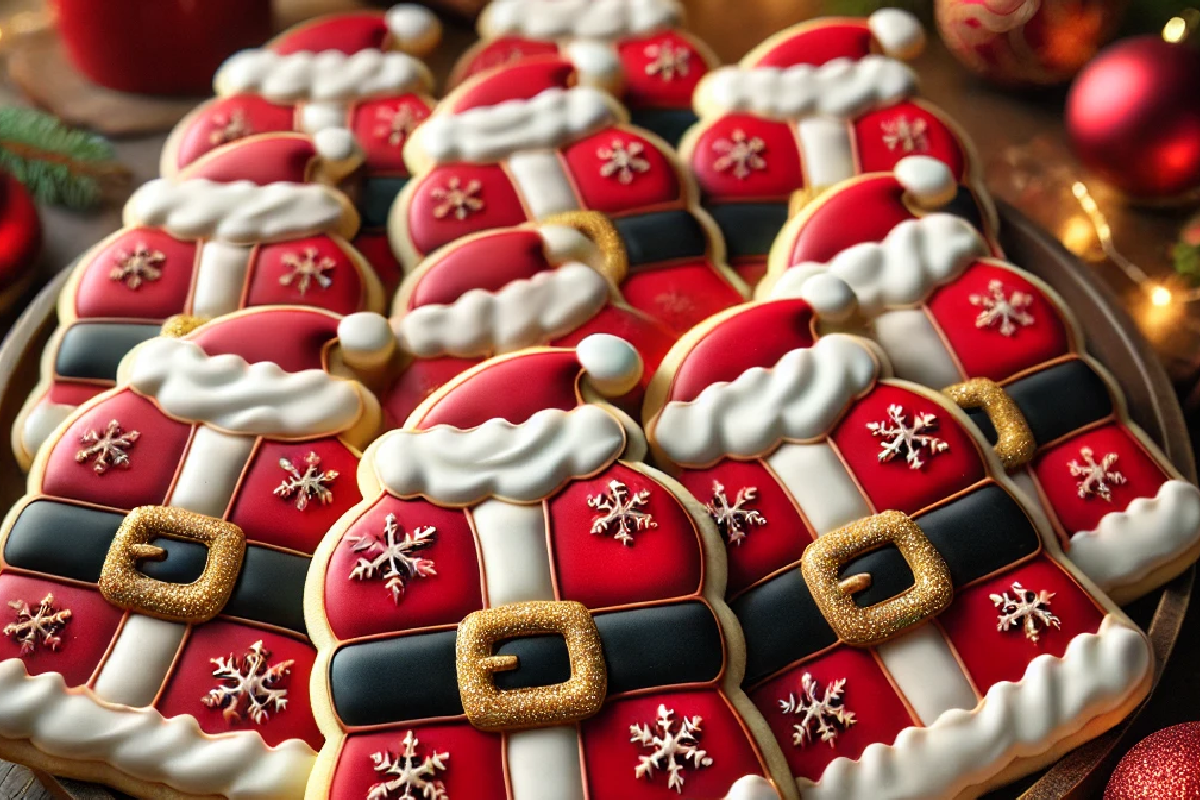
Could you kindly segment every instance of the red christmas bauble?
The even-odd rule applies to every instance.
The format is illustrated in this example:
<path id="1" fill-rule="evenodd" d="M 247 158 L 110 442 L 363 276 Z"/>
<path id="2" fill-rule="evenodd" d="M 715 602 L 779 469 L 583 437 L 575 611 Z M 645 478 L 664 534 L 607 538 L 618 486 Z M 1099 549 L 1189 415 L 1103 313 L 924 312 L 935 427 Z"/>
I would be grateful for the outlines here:
<path id="1" fill-rule="evenodd" d="M 1171 44 L 1156 36 L 1142 36 L 1125 40 L 1106 49 L 1081 72 L 1068 94 L 1065 117 L 1068 136 L 1079 160 L 1089 169 L 1133 199 L 1166 202 L 1185 199 L 1200 188 L 1200 51 L 1188 44 Z"/>
<path id="2" fill-rule="evenodd" d="M 19 291 L 26 281 L 32 278 L 42 241 L 42 230 L 37 207 L 24 185 L 6 172 L 0 171 L 0 302 L 10 299 L 4 296 L 8 290 Z"/>
<path id="3" fill-rule="evenodd" d="M 1133 747 L 1119 762 L 1104 791 L 1104 800 L 1133 800 L 1137 798 L 1170 798 L 1174 800 L 1200 800 L 1200 722 L 1191 722 L 1170 727 L 1150 735 Z"/>

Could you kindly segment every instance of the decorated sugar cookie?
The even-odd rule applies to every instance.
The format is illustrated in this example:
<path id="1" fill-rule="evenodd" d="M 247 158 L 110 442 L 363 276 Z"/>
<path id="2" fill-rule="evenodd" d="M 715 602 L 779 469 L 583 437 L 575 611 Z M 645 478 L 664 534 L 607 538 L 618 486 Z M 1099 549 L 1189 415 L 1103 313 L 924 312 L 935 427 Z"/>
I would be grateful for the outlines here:
<path id="1" fill-rule="evenodd" d="M 342 176 L 358 157 L 346 132 L 327 131 L 314 139 L 289 133 L 246 142 L 209 155 L 189 169 L 180 180 L 153 180 L 137 190 L 125 206 L 125 228 L 105 239 L 81 256 L 61 295 L 58 306 L 59 326 L 43 353 L 41 380 L 14 424 L 13 448 L 21 465 L 30 465 L 39 445 L 75 407 L 114 384 L 118 362 L 135 344 L 157 335 L 164 320 L 178 314 L 209 319 L 244 307 L 283 304 L 311 305 L 344 314 L 385 310 L 384 295 L 374 271 L 347 240 L 356 234 L 359 218 L 346 196 L 328 186 L 304 183 L 318 175 Z"/>
<path id="2" fill-rule="evenodd" d="M 311 553 L 332 523 L 361 499 L 354 478 L 361 449 L 380 429 L 379 403 L 353 378 L 359 366 L 375 363 L 389 326 L 375 313 L 346 317 L 314 308 L 278 307 L 242 311 L 202 326 L 183 338 L 158 337 L 140 344 L 122 362 L 119 384 L 75 410 L 42 449 L 30 475 L 28 493 L 9 513 L 0 536 L 0 756 L 60 775 L 103 782 L 140 797 L 300 798 L 322 739 L 310 709 L 309 680 L 315 653 L 305 634 L 301 592 Z"/>
<path id="3" fill-rule="evenodd" d="M 610 96 L 592 87 L 568 87 L 574 80 L 574 67 L 558 59 L 536 59 L 470 80 L 446 98 L 406 145 L 405 158 L 414 175 L 391 209 L 389 231 L 393 248 L 409 272 L 433 250 L 472 233 L 539 220 L 572 211 L 598 211 L 612 218 L 629 261 L 620 289 L 627 302 L 679 332 L 741 299 L 744 286 L 724 264 L 723 240 L 710 217 L 698 207 L 694 185 L 681 169 L 672 150 L 654 135 L 626 124 L 625 113 Z"/>
<path id="4" fill-rule="evenodd" d="M 648 372 L 657 366 L 677 336 L 668 327 L 626 304 L 616 290 L 628 269 L 628 256 L 613 225 L 597 212 L 575 212 L 555 221 L 473 234 L 444 247 L 426 259 L 404 283 L 391 315 L 401 346 L 412 359 L 396 383 L 381 398 L 385 411 L 398 425 L 435 389 L 483 359 L 535 345 L 573 346 L 592 333 L 618 335 L 636 348 Z M 629 410 L 639 409 L 647 374 L 619 403 Z"/>
<path id="5" fill-rule="evenodd" d="M 1181 476 L 1148 437 L 1128 418 L 1123 395 L 1111 374 L 1084 353 L 1082 332 L 1062 299 L 1039 279 L 1008 263 L 989 257 L 989 245 L 965 219 L 940 212 L 908 220 L 894 214 L 895 226 L 881 236 L 881 227 L 852 225 L 836 206 L 867 208 L 890 177 L 878 176 L 834 190 L 784 229 L 772 254 L 771 279 L 759 287 L 765 295 L 807 297 L 826 315 L 842 318 L 854 311 L 865 332 L 881 346 L 898 376 L 945 392 L 962 404 L 1008 462 L 1010 474 L 1031 500 L 1041 501 L 1066 553 L 1082 571 L 1119 602 L 1129 601 L 1183 572 L 1200 554 L 1200 491 Z M 807 256 L 821 250 L 822 232 L 836 230 L 841 245 L 858 229 L 862 240 L 823 263 Z M 1008 434 L 1016 424 L 1029 429 L 1033 450 L 1016 460 L 1008 449 Z"/>
<path id="6" fill-rule="evenodd" d="M 452 86 L 485 71 L 548 55 L 565 57 L 577 68 L 580 83 L 613 92 L 628 109 L 634 124 L 647 129 L 674 145 L 696 118 L 691 109 L 692 94 L 699 80 L 719 63 L 715 55 L 702 41 L 682 30 L 684 11 L 678 0 L 494 0 L 485 7 L 478 21 L 480 40 L 461 57 L 451 77 Z"/>
<path id="7" fill-rule="evenodd" d="M 309 797 L 437 797 L 632 800 L 680 797 L 721 798 L 741 779 L 733 798 L 776 797 L 770 786 L 746 776 L 776 775 L 783 797 L 796 798 L 778 748 L 738 687 L 743 666 L 740 634 L 721 598 L 724 571 L 721 542 L 702 510 L 675 482 L 640 462 L 646 445 L 633 421 L 601 400 L 634 387 L 641 365 L 635 350 L 614 336 L 594 335 L 572 349 L 542 347 L 492 359 L 468 371 L 429 398 L 402 429 L 385 434 L 367 450 L 358 475 L 364 502 L 345 515 L 319 547 L 306 589 L 306 618 L 319 651 L 313 703 L 326 741 L 310 784 Z"/>
<path id="8" fill-rule="evenodd" d="M 745 632 L 747 665 L 744 689 L 771 726 L 805 798 L 952 797 L 976 794 L 1029 772 L 1120 721 L 1149 691 L 1153 660 L 1146 640 L 1133 623 L 1061 558 L 1056 540 L 1033 505 L 1026 505 L 964 413 L 938 392 L 888 378 L 880 357 L 868 341 L 838 333 L 815 339 L 813 307 L 801 299 L 786 299 L 739 307 L 708 321 L 679 341 L 650 385 L 645 424 L 652 451 L 707 508 L 725 537 L 729 566 L 728 599 Z"/>
<path id="9" fill-rule="evenodd" d="M 707 208 L 716 219 L 726 238 L 731 263 L 751 284 L 761 278 L 770 244 L 790 213 L 824 189 L 857 174 L 889 169 L 904 156 L 921 153 L 948 163 L 958 182 L 969 188 L 977 176 L 966 137 L 938 110 L 916 99 L 916 73 L 902 61 L 920 51 L 924 36 L 918 20 L 898 9 L 882 9 L 866 19 L 818 19 L 778 33 L 749 53 L 738 65 L 714 70 L 699 83 L 694 100 L 701 122 L 689 131 L 680 146 L 681 158 L 697 178 Z"/>

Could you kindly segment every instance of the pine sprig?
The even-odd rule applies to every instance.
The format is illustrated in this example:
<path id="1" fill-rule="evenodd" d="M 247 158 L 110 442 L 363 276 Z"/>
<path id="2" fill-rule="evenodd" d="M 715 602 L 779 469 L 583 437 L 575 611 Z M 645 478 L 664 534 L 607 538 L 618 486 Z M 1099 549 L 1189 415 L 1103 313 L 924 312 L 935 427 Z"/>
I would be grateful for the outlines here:
<path id="1" fill-rule="evenodd" d="M 66 127 L 57 118 L 36 110 L 11 106 L 0 109 L 0 168 L 8 171 L 27 187 L 36 199 L 42 203 L 84 209 L 97 205 L 108 194 L 118 190 L 131 179 L 128 170 L 116 160 L 112 145 L 104 138 L 94 134 Z"/>

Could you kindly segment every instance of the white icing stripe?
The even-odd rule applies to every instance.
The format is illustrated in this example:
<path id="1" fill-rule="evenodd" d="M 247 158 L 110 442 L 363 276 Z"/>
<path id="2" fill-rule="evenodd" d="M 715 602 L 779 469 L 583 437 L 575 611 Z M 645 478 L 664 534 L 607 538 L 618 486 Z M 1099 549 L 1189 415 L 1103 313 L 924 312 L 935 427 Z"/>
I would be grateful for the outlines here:
<path id="1" fill-rule="evenodd" d="M 923 725 L 930 726 L 948 709 L 972 710 L 977 704 L 978 698 L 962 671 L 962 667 L 940 631 L 934 625 L 926 625 L 907 634 L 879 645 L 875 650 L 898 689 L 905 696 Z"/>
<path id="2" fill-rule="evenodd" d="M 285 239 L 338 230 L 344 211 L 343 202 L 335 190 L 322 185 L 279 182 L 259 186 L 246 180 L 220 184 L 203 178 L 178 182 L 156 179 L 143 184 L 132 196 L 124 208 L 127 226 L 142 225 L 162 228 L 173 235 L 186 239 L 217 239 L 238 243 L 254 243 L 262 241 Z"/>
<path id="3" fill-rule="evenodd" d="M 1009 478 L 1029 505 L 1036 509 L 1043 508 L 1035 480 L 1032 476 L 1026 469 L 1022 469 L 1008 475 Z"/>
<path id="4" fill-rule="evenodd" d="M 885 313 L 875 318 L 872 324 L 874 340 L 882 347 L 888 358 L 896 377 L 936 389 L 940 389 L 964 380 L 964 376 L 924 309 L 911 309 Z"/>
<path id="5" fill-rule="evenodd" d="M 131 613 L 127 619 L 95 683 L 95 695 L 106 701 L 135 708 L 142 708 L 150 705 L 161 688 L 187 629 L 186 625 Z"/>
<path id="6" fill-rule="evenodd" d="M 623 66 L 618 52 L 611 44 L 588 40 L 573 40 L 561 46 L 578 73 L 581 85 L 603 88 L 619 85 L 622 75 Z"/>
<path id="7" fill-rule="evenodd" d="M 551 88 L 528 100 L 510 100 L 497 105 L 471 109 L 454 115 L 437 114 L 425 121 L 415 132 L 422 149 L 435 163 L 460 162 L 490 162 L 504 159 L 521 150 L 553 149 L 598 129 L 615 123 L 619 119 L 605 92 L 589 87 L 577 87 L 570 89 Z"/>
<path id="8" fill-rule="evenodd" d="M 528 38 L 554 40 L 569 38 L 608 39 L 647 33 L 675 26 L 681 22 L 682 10 L 676 0 L 494 0 L 484 8 L 478 28 L 491 36 L 520 36 Z"/>
<path id="9" fill-rule="evenodd" d="M 190 446 L 184 459 L 167 504 L 219 519 L 223 518 L 238 482 L 253 450 L 256 437 L 228 434 L 202 425 L 195 428 Z"/>
<path id="10" fill-rule="evenodd" d="M 727 67 L 718 69 L 706 76 L 700 90 L 707 101 L 714 106 L 713 113 L 743 112 L 793 121 L 808 116 L 855 117 L 871 110 L 892 105 L 912 95 L 916 88 L 916 75 L 910 66 L 885 56 L 869 55 L 859 59 L 836 58 L 821 66 L 797 65 L 785 68 L 763 67 L 751 68 Z"/>
<path id="11" fill-rule="evenodd" d="M 270 361 L 251 364 L 232 354 L 209 356 L 195 343 L 161 336 L 139 345 L 121 366 L 128 371 L 130 387 L 142 395 L 154 398 L 166 414 L 186 421 L 205 422 L 228 432 L 273 437 L 331 435 L 348 429 L 357 423 L 362 413 L 362 400 L 355 385 L 315 368 L 289 374 Z"/>
<path id="12" fill-rule="evenodd" d="M 1068 556 L 1090 578 L 1105 590 L 1137 582 L 1153 569 L 1176 557 L 1200 539 L 1200 489 L 1181 480 L 1170 480 L 1163 484 L 1154 498 L 1141 498 L 1133 500 L 1124 511 L 1113 511 L 1103 517 L 1095 530 L 1073 533 Z"/>
<path id="13" fill-rule="evenodd" d="M 397 94 L 426 89 L 426 70 L 417 59 L 403 53 L 365 49 L 348 55 L 336 50 L 328 50 L 317 53 L 306 51 L 284 54 L 267 49 L 244 50 L 230 57 L 217 72 L 214 82 L 220 95 L 251 93 L 260 95 L 273 102 L 288 103 L 303 101 L 333 101 L 346 102 L 388 94 Z"/>
<path id="14" fill-rule="evenodd" d="M 595 315 L 609 300 L 609 285 L 601 275 L 581 263 L 569 263 L 555 270 L 537 273 L 532 278 L 515 280 L 494 293 L 479 289 L 469 290 L 449 305 L 421 306 L 408 312 L 398 323 L 399 333 L 407 349 L 418 357 L 427 358 L 442 356 L 471 357 L 504 353 L 548 342 L 573 330 Z"/>
<path id="15" fill-rule="evenodd" d="M 266 745 L 257 732 L 247 730 L 217 735 L 203 733 L 193 717 L 182 715 L 167 719 L 152 708 L 132 709 L 101 705 L 88 693 L 68 690 L 60 673 L 49 672 L 29 677 L 19 657 L 0 662 L 0 735 L 12 739 L 27 739 L 42 752 L 52 756 L 105 762 L 135 779 L 150 783 L 161 783 L 186 794 L 223 796 L 235 800 L 301 800 L 316 753 L 303 741 L 290 739 L 273 748 Z"/>
<path id="16" fill-rule="evenodd" d="M 1148 645 L 1141 633 L 1110 616 L 1104 618 L 1098 633 L 1074 636 L 1061 659 L 1043 654 L 1032 661 L 1019 682 L 1000 682 L 991 687 L 975 710 L 949 710 L 929 727 L 910 727 L 901 732 L 892 745 L 870 744 L 858 760 L 837 758 L 826 768 L 818 785 L 802 780 L 798 782 L 806 800 L 874 800 L 881 797 L 953 797 L 968 788 L 968 780 L 977 785 L 1007 766 L 1009 757 L 1040 752 L 1051 742 L 1060 740 L 1083 728 L 1090 720 L 1123 707 L 1148 673 L 1151 665 Z"/>
<path id="17" fill-rule="evenodd" d="M 556 599 L 550 567 L 550 554 L 548 549 L 545 510 L 543 503 L 520 505 L 490 498 L 472 508 L 471 514 L 479 541 L 487 591 L 487 606 L 494 607 L 515 602 Z"/>
<path id="18" fill-rule="evenodd" d="M 577 731 L 575 727 L 559 726 L 505 734 L 506 763 L 512 787 L 511 800 L 586 800 L 580 763 L 581 757 Z"/>
<path id="19" fill-rule="evenodd" d="M 436 502 L 467 506 L 494 496 L 518 502 L 542 501 L 571 479 L 592 475 L 615 460 L 625 446 L 625 432 L 617 419 L 597 406 L 581 406 L 568 412 L 556 409 L 540 411 L 518 426 L 497 417 L 466 431 L 442 424 L 425 430 L 397 430 L 384 435 L 375 447 L 374 467 L 383 487 L 400 496 L 422 495 Z"/>
<path id="20" fill-rule="evenodd" d="M 872 513 L 842 461 L 827 442 L 809 444 L 783 443 L 767 457 L 766 463 L 775 472 L 818 535 L 822 535 Z"/>
<path id="21" fill-rule="evenodd" d="M 554 151 L 537 151 L 513 154 L 507 161 L 507 167 L 533 218 L 540 219 L 556 213 L 578 210 L 579 206 L 572 183 L 561 160 Z"/>
<path id="22" fill-rule="evenodd" d="M 855 168 L 855 158 L 852 126 L 843 119 L 827 117 L 808 117 L 799 121 L 795 126 L 802 157 L 806 188 L 817 188 L 828 187 L 854 176 L 858 172 Z"/>
<path id="23" fill-rule="evenodd" d="M 300 109 L 299 117 L 302 130 L 311 135 L 327 130 L 343 128 L 347 123 L 347 107 L 339 103 L 326 101 L 305 103 Z"/>
<path id="24" fill-rule="evenodd" d="M 29 414 L 25 417 L 21 434 L 21 442 L 25 452 L 30 459 L 34 457 L 43 443 L 47 440 L 57 427 L 73 413 L 76 407 L 70 405 L 50 403 L 47 399 L 43 399 L 35 405 Z"/>
<path id="25" fill-rule="evenodd" d="M 752 367 L 730 382 L 719 382 L 705 388 L 694 401 L 668 403 L 658 417 L 655 436 L 658 443 L 675 464 L 687 466 L 706 466 L 725 456 L 749 458 L 772 451 L 782 440 L 804 441 L 825 434 L 844 408 L 873 384 L 879 369 L 874 357 L 864 344 L 851 336 L 835 334 L 819 339 L 811 348 L 789 351 L 771 368 Z"/>
<path id="26" fill-rule="evenodd" d="M 240 308 L 249 264 L 254 249 L 250 246 L 230 244 L 223 242 L 205 242 L 199 255 L 192 291 L 191 314 L 202 317 L 213 318 L 230 313 Z"/>

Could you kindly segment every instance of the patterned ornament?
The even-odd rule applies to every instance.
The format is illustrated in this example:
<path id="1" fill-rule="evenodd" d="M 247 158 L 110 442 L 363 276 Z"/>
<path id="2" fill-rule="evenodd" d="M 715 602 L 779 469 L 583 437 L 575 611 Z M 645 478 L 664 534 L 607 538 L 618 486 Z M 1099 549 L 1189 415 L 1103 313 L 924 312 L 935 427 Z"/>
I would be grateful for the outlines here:
<path id="1" fill-rule="evenodd" d="M 403 750 L 397 756 L 388 751 L 371 753 L 375 771 L 391 778 L 372 785 L 367 794 L 368 800 L 449 800 L 442 782 L 434 779 L 437 774 L 446 770 L 446 762 L 450 756 L 449 752 L 434 752 L 422 758 L 416 753 L 419 742 L 411 730 L 407 730 L 402 741 Z"/>
<path id="2" fill-rule="evenodd" d="M 997 630 L 1003 632 L 1018 626 L 1023 627 L 1026 638 L 1035 643 L 1039 640 L 1040 635 L 1038 625 L 1059 628 L 1061 620 L 1048 610 L 1054 594 L 1045 590 L 1035 593 L 1026 589 L 1018 582 L 1013 582 L 1011 586 L 1014 596 L 1010 597 L 1008 593 L 989 595 L 990 599 L 999 610 Z"/>
<path id="3" fill-rule="evenodd" d="M 140 436 L 138 431 L 124 431 L 118 420 L 112 419 L 103 431 L 91 430 L 80 436 L 80 443 L 84 445 L 75 455 L 75 461 L 81 464 L 93 461 L 93 471 L 98 475 L 103 475 L 113 466 L 129 469 L 130 459 L 126 450 L 133 447 Z"/>
<path id="4" fill-rule="evenodd" d="M 226 721 L 231 723 L 241 720 L 244 715 L 257 725 L 267 722 L 270 710 L 278 714 L 286 708 L 287 690 L 277 686 L 289 673 L 294 661 L 290 659 L 269 665 L 270 652 L 264 649 L 262 639 L 253 643 L 239 661 L 231 653 L 228 657 L 209 659 L 215 667 L 212 675 L 222 681 L 201 700 L 209 708 L 220 708 Z"/>
<path id="5" fill-rule="evenodd" d="M 653 727 L 648 724 L 630 726 L 631 741 L 653 751 L 648 755 L 641 755 L 635 770 L 636 777 L 654 780 L 654 769 L 666 769 L 668 776 L 667 787 L 681 794 L 685 782 L 684 767 L 696 769 L 712 765 L 713 759 L 699 746 L 701 716 L 682 717 L 677 724 L 673 719 L 675 710 L 660 704 L 657 709 L 657 718 Z"/>
<path id="6" fill-rule="evenodd" d="M 875 436 L 882 440 L 878 460 L 883 464 L 902 454 L 911 469 L 921 469 L 925 463 L 921 458 L 921 452 L 927 452 L 930 458 L 949 449 L 949 444 L 930 434 L 938 428 L 936 415 L 926 412 L 915 414 L 912 423 L 907 422 L 908 414 L 900 405 L 888 405 L 888 420 L 867 423 L 867 429 Z"/>
<path id="7" fill-rule="evenodd" d="M 592 534 L 606 534 L 614 526 L 613 538 L 628 546 L 632 546 L 634 532 L 658 527 L 651 514 L 640 510 L 647 504 L 650 493 L 649 489 L 639 491 L 631 494 L 627 486 L 621 481 L 613 480 L 608 484 L 608 492 L 597 495 L 589 495 L 586 502 L 589 507 L 603 512 L 594 518 L 590 529 Z"/>
<path id="8" fill-rule="evenodd" d="M 1171 798 L 1175 800 L 1200 800 L 1200 722 L 1188 722 L 1163 729 L 1148 736 L 1136 745 L 1121 759 L 1109 780 L 1103 796 L 1104 800 L 1150 800 L 1160 798 Z"/>
<path id="9" fill-rule="evenodd" d="M 56 609 L 53 594 L 46 594 L 35 611 L 27 602 L 15 600 L 9 602 L 9 606 L 16 611 L 16 620 L 4 627 L 3 634 L 12 638 L 20 643 L 22 656 L 32 653 L 40 646 L 55 651 L 61 646 L 61 632 L 73 614 L 70 609 Z"/>

